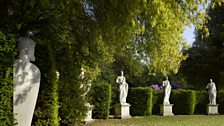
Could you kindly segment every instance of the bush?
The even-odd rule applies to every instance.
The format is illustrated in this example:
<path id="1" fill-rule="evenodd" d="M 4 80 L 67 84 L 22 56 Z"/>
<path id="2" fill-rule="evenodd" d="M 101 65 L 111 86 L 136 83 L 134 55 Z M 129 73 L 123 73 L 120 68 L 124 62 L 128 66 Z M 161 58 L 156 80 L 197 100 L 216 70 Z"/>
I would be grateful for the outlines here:
<path id="1" fill-rule="evenodd" d="M 191 90 L 173 90 L 171 94 L 170 100 L 171 104 L 174 104 L 173 109 L 173 113 L 176 114 L 189 115 L 194 113 L 194 111 L 196 103 L 196 95 L 195 91 Z"/>
<path id="2" fill-rule="evenodd" d="M 50 46 L 40 45 L 37 44 L 36 49 L 36 63 L 35 63 L 39 68 L 41 72 L 41 79 L 39 92 L 36 107 L 32 123 L 36 126 L 59 126 L 58 106 L 58 80 L 56 77 L 56 65 L 54 57 L 52 50 Z"/>
<path id="3" fill-rule="evenodd" d="M 109 117 L 109 112 L 111 100 L 111 96 L 112 94 L 111 89 L 111 85 L 107 84 L 96 84 L 98 85 L 94 85 L 91 90 L 92 102 L 92 103 L 94 106 L 94 108 L 92 114 L 93 114 L 93 118 L 104 119 L 110 118 Z"/>
<path id="4" fill-rule="evenodd" d="M 208 94 L 207 91 L 196 91 L 196 98 L 197 96 L 196 100 L 195 113 L 196 114 L 206 114 L 206 107 L 209 102 L 208 98 Z"/>
<path id="5" fill-rule="evenodd" d="M 217 100 L 217 104 L 219 104 L 219 112 L 220 114 L 224 114 L 224 90 L 220 91 L 218 91 Z"/>
<path id="6" fill-rule="evenodd" d="M 160 104 L 163 104 L 164 92 L 162 91 L 158 91 L 154 90 L 153 93 L 153 101 L 152 114 L 160 114 Z"/>
<path id="7" fill-rule="evenodd" d="M 197 101 L 195 109 L 195 114 L 206 114 L 206 109 L 209 102 L 209 95 L 207 91 L 199 91 L 195 92 L 197 93 Z M 219 104 L 219 111 L 217 111 L 221 114 L 224 114 L 224 107 L 223 109 L 224 103 L 224 98 L 223 100 L 224 95 L 224 91 L 218 91 L 217 94 L 217 104 Z"/>
<path id="8" fill-rule="evenodd" d="M 15 42 L 13 36 L 7 36 L 5 35 L 0 31 L 0 72 L 0 126 L 11 126 L 14 124 L 13 113 L 13 104 L 12 100 L 13 94 L 13 84 L 12 71 L 12 67 L 14 62 L 14 58 L 16 54 Z"/>
<path id="9" fill-rule="evenodd" d="M 130 114 L 133 116 L 140 116 L 151 115 L 152 113 L 152 102 L 153 92 L 151 88 L 147 88 L 139 87 L 137 88 L 130 88 L 128 93 L 127 102 L 131 105 L 130 110 Z"/>

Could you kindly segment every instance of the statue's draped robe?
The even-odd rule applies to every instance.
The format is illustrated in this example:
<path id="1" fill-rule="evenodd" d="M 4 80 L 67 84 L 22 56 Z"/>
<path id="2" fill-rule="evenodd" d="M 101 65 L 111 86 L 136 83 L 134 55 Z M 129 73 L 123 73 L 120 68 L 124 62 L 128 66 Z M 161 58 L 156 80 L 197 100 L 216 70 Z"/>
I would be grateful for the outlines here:
<path id="1" fill-rule="evenodd" d="M 116 80 L 116 81 L 120 86 L 119 85 L 120 93 L 120 103 L 122 104 L 126 103 L 126 100 L 128 92 L 128 83 L 127 85 L 126 80 L 124 76 L 118 76 Z"/>
<path id="2" fill-rule="evenodd" d="M 216 104 L 216 98 L 217 92 L 216 87 L 214 82 L 209 83 L 206 87 L 208 89 L 209 97 L 209 104 Z"/>
<path id="3" fill-rule="evenodd" d="M 40 84 L 40 70 L 33 64 L 30 61 L 26 60 L 22 60 L 20 59 L 15 61 L 13 69 L 14 83 L 13 103 L 14 104 L 13 109 L 14 114 L 19 126 L 31 126 L 31 123 L 34 111 L 37 98 Z"/>
<path id="4" fill-rule="evenodd" d="M 171 91 L 171 86 L 169 81 L 167 80 L 165 81 L 163 81 L 163 85 L 165 88 L 165 94 L 163 104 L 170 104 L 169 100 Z"/>

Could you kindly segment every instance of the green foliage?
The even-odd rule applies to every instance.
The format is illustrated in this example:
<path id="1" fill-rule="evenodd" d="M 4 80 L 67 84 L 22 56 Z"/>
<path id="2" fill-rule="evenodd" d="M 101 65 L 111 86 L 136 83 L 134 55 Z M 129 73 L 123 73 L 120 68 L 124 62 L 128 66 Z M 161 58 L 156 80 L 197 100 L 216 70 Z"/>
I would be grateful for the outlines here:
<path id="1" fill-rule="evenodd" d="M 173 113 L 177 115 L 179 114 L 182 115 L 187 115 L 185 114 L 189 115 L 194 114 L 194 111 L 196 103 L 196 95 L 195 91 L 191 90 L 173 90 L 171 94 L 170 99 L 171 104 L 174 104 L 173 109 Z"/>
<path id="2" fill-rule="evenodd" d="M 215 3 L 212 3 L 216 1 L 212 1 L 211 5 L 208 9 L 207 14 L 208 12 L 209 18 L 204 22 L 203 23 L 203 28 L 196 31 L 196 39 L 193 45 L 189 50 L 185 52 L 189 54 L 189 58 L 182 64 L 181 71 L 186 78 L 189 84 L 190 84 L 196 88 L 201 89 L 208 81 L 211 77 L 216 83 L 217 87 L 223 87 L 224 79 L 223 81 L 224 65 L 224 44 L 223 46 L 224 32 L 223 26 L 224 18 L 224 3 L 222 2 L 220 6 L 210 7 Z"/>
<path id="3" fill-rule="evenodd" d="M 11 1 L 3 1 L 1 5 L 0 15 L 3 17 L 0 23 L 2 27 L 1 30 L 18 35 L 23 35 L 30 31 L 38 32 L 46 38 L 53 40 L 55 36 L 60 36 L 64 39 L 61 43 L 72 43 L 77 46 L 80 44 L 80 48 L 76 48 L 78 53 L 75 55 L 81 55 L 85 58 L 92 54 L 98 59 L 103 57 L 107 61 L 111 61 L 115 53 L 125 52 L 127 58 L 137 57 L 145 61 L 148 66 L 150 75 L 159 72 L 165 75 L 172 73 L 176 73 L 178 71 L 180 62 L 187 57 L 180 52 L 180 47 L 186 48 L 186 44 L 182 37 L 184 26 L 193 23 L 197 25 L 201 23 L 205 15 L 200 13 L 198 3 L 205 5 L 207 1 L 196 0 L 197 2 L 191 0 L 189 1 L 176 1 L 174 2 L 169 0 L 151 1 L 142 0 L 138 1 L 134 0 L 128 1 L 106 1 L 100 0 L 96 1 L 92 0 L 75 0 L 77 1 L 70 0 L 66 1 L 60 0 L 51 0 L 47 1 L 43 0 L 38 1 L 34 0 L 28 1 L 26 2 L 13 0 Z M 102 55 L 94 55 L 96 54 L 104 54 Z M 93 47 L 91 49 L 89 45 Z"/>
<path id="4" fill-rule="evenodd" d="M 208 92 L 206 91 L 196 91 L 196 95 L 197 97 L 196 101 L 195 112 L 193 113 L 198 114 L 206 114 L 206 107 L 209 102 L 208 97 Z"/>
<path id="5" fill-rule="evenodd" d="M 206 114 L 206 107 L 209 102 L 209 98 L 208 93 L 207 91 L 196 91 L 197 95 L 197 102 L 195 108 L 195 114 Z M 223 100 L 224 91 L 222 90 L 221 90 L 217 92 L 217 99 L 216 101 L 218 105 L 219 103 L 219 109 L 218 111 L 220 114 L 224 114 L 224 110 L 222 106 L 224 106 L 224 98 Z"/>
<path id="6" fill-rule="evenodd" d="M 209 102 L 208 97 L 208 93 L 207 91 L 193 90 L 172 90 L 172 92 L 170 98 L 170 103 L 173 104 L 174 104 L 173 109 L 173 113 L 176 115 L 183 115 L 202 114 L 206 114 L 206 107 Z M 130 105 L 134 105 L 135 109 L 134 109 L 137 114 L 135 115 L 144 115 L 145 111 L 146 102 L 144 101 L 142 101 L 142 99 L 144 100 L 146 99 L 145 95 L 142 94 L 144 93 L 139 93 L 141 89 L 142 90 L 145 88 L 131 88 L 129 92 L 128 100 L 130 99 L 134 101 L 137 101 L 136 103 L 134 102 Z M 153 96 L 152 100 L 150 104 L 152 104 L 152 114 L 160 114 L 160 104 L 162 104 L 163 103 L 164 93 L 163 91 L 153 91 Z M 223 114 L 224 111 L 223 110 L 224 101 L 223 99 L 224 91 L 220 90 L 222 91 L 218 91 L 217 98 L 217 104 L 219 104 L 219 113 L 222 114 Z M 131 111 L 133 111 L 132 109 L 131 107 Z M 139 91 L 138 92 L 138 93 L 135 92 Z M 142 97 L 141 98 L 141 99 L 138 98 Z M 133 97 L 135 98 L 130 98 Z"/>
<path id="7" fill-rule="evenodd" d="M 94 106 L 94 108 L 92 112 L 93 114 L 93 118 L 102 119 L 108 119 L 109 117 L 109 112 L 111 100 L 111 96 L 112 94 L 111 89 L 111 85 L 107 84 L 103 83 L 105 84 L 97 84 L 92 87 L 91 91 L 92 103 Z"/>
<path id="8" fill-rule="evenodd" d="M 153 103 L 152 114 L 160 114 L 160 104 L 163 104 L 164 92 L 162 91 L 158 91 L 154 90 L 153 93 Z"/>
<path id="9" fill-rule="evenodd" d="M 60 125 L 65 126 L 72 126 L 77 123 L 82 121 L 84 117 L 87 110 L 87 109 L 84 105 L 85 102 L 82 96 L 81 97 L 82 92 L 79 87 L 81 82 L 79 81 L 78 77 L 80 73 L 80 69 L 81 67 L 75 59 L 75 57 L 71 56 L 75 53 L 70 49 L 62 46 L 60 49 L 59 47 L 56 53 L 55 51 L 56 55 L 57 67 L 60 74 L 59 86 L 58 91 L 59 89 L 59 115 L 61 119 L 60 124 Z M 85 79 L 88 80 L 89 78 Z"/>
<path id="10" fill-rule="evenodd" d="M 195 106 L 197 101 L 196 96 L 196 95 L 195 91 L 191 90 L 172 90 L 170 98 L 170 103 L 173 104 L 174 104 L 173 109 L 173 113 L 179 115 L 185 115 L 194 114 Z M 163 104 L 164 92 L 160 91 L 154 91 L 153 98 L 153 114 L 160 114 L 160 104 Z"/>
<path id="11" fill-rule="evenodd" d="M 57 65 L 57 69 L 61 75 L 58 83 L 58 89 L 51 90 L 58 90 L 59 94 L 58 100 L 60 105 L 59 112 L 61 119 L 60 125 L 73 125 L 81 120 L 85 113 L 86 109 L 84 105 L 84 100 L 80 97 L 81 92 L 79 88 L 80 84 L 77 78 L 80 72 L 80 68 L 83 67 L 87 70 L 88 79 L 94 81 L 99 71 L 99 63 L 105 63 L 112 62 L 115 54 L 121 53 L 125 54 L 125 59 L 130 59 L 130 66 L 134 66 L 137 62 L 133 59 L 138 58 L 138 61 L 144 61 L 146 64 L 150 74 L 160 73 L 163 75 L 167 75 L 171 73 L 176 73 L 179 68 L 179 63 L 187 57 L 180 52 L 180 47 L 185 47 L 185 43 L 182 38 L 182 34 L 184 26 L 191 23 L 200 24 L 203 17 L 196 14 L 199 13 L 197 3 L 207 3 L 202 1 L 172 1 L 168 0 L 158 1 L 138 1 L 134 0 L 126 1 L 82 0 L 47 0 L 33 0 L 27 1 L 9 0 L 11 1 L 3 0 L 0 5 L 0 14 L 2 19 L 0 21 L 0 30 L 7 34 L 13 34 L 18 37 L 27 36 L 27 33 L 33 33 L 33 37 L 44 40 L 41 42 L 47 46 L 51 46 L 55 56 L 55 61 Z M 41 93 L 44 100 L 48 98 L 48 93 Z M 50 88 L 42 85 L 41 90 L 46 90 Z M 50 68 L 54 71 L 54 66 L 50 65 L 46 68 Z M 55 100 L 58 99 L 53 93 Z M 57 84 L 53 82 L 50 84 Z"/>
<path id="12" fill-rule="evenodd" d="M 49 46 L 51 45 L 46 46 L 46 45 L 37 44 L 36 49 L 36 63 L 39 68 L 41 72 L 41 84 L 37 101 L 37 103 L 34 116 L 32 123 L 37 126 L 59 126 L 59 118 L 58 109 L 59 105 L 58 100 L 58 81 L 59 81 L 56 74 L 57 68 L 56 70 L 56 65 L 54 56 L 54 52 L 52 52 L 52 47 Z"/>
<path id="13" fill-rule="evenodd" d="M 12 100 L 13 94 L 13 87 L 12 68 L 16 51 L 14 38 L 13 36 L 5 35 L 0 31 L 0 72 L 0 125 L 4 126 L 8 125 L 12 125 L 14 124 L 13 109 L 13 104 Z"/>
<path id="14" fill-rule="evenodd" d="M 217 104 L 219 104 L 219 108 L 218 112 L 221 114 L 224 114 L 224 90 L 220 90 L 222 91 L 218 91 L 217 98 Z"/>
<path id="15" fill-rule="evenodd" d="M 151 115 L 152 113 L 152 106 L 153 92 L 151 88 L 146 88 L 138 87 L 136 88 L 130 88 L 128 93 L 127 102 L 131 105 L 130 110 L 130 114 L 133 116 L 140 116 Z"/>

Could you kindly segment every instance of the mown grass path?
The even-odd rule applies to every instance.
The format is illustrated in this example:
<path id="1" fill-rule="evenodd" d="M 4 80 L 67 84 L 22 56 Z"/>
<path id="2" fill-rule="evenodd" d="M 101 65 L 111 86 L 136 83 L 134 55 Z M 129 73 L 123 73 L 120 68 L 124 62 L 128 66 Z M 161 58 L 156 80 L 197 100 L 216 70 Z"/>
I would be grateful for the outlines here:
<path id="1" fill-rule="evenodd" d="M 96 120 L 92 123 L 87 125 L 88 126 L 224 126 L 224 115 L 181 115 L 165 117 L 161 116 L 156 116 L 152 115 L 154 116 L 136 117 L 134 117 L 130 119 L 122 119 L 124 120 L 118 119 L 100 120 Z"/>

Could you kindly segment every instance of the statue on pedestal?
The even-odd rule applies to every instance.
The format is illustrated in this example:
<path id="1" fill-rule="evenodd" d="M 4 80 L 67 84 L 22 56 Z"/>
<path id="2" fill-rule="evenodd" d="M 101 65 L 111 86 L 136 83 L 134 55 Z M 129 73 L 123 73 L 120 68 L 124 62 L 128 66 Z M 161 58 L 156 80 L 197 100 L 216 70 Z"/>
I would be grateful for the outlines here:
<path id="1" fill-rule="evenodd" d="M 216 98 L 217 92 L 215 84 L 212 80 L 213 79 L 210 79 L 210 83 L 207 84 L 206 88 L 208 89 L 209 97 L 209 104 L 216 105 Z"/>
<path id="2" fill-rule="evenodd" d="M 91 88 L 91 81 L 90 80 L 86 80 L 85 75 L 85 69 L 83 68 L 81 68 L 81 72 L 79 76 L 80 82 L 81 80 L 80 88 L 83 92 L 82 96 L 85 97 L 87 95 Z"/>
<path id="3" fill-rule="evenodd" d="M 38 94 L 40 83 L 40 72 L 39 68 L 29 61 L 35 61 L 35 55 L 34 57 L 35 47 L 35 43 L 32 39 L 26 38 L 19 38 L 18 42 L 19 48 L 19 56 L 17 60 L 15 62 L 13 68 L 14 89 L 13 96 L 13 112 L 18 123 L 18 126 L 30 126 L 31 124 L 34 111 Z"/>
<path id="4" fill-rule="evenodd" d="M 165 93 L 163 104 L 170 104 L 169 100 L 171 91 L 171 87 L 170 83 L 168 79 L 168 78 L 167 76 L 165 81 L 163 81 L 162 86 L 163 84 L 163 88 L 164 86 L 165 88 L 164 94 Z"/>
<path id="5" fill-rule="evenodd" d="M 118 76 L 116 80 L 116 84 L 117 82 L 119 84 L 120 94 L 120 104 L 127 104 L 126 101 L 127 96 L 128 92 L 128 83 L 126 82 L 126 78 L 124 77 L 124 73 L 125 72 L 121 71 L 121 76 Z"/>
<path id="6" fill-rule="evenodd" d="M 82 95 L 82 97 L 85 101 L 85 106 L 87 107 L 88 111 L 87 111 L 85 119 L 83 120 L 85 123 L 93 121 L 92 117 L 92 113 L 93 105 L 89 105 L 91 104 L 86 101 L 86 96 L 90 90 L 91 88 L 91 80 L 87 80 L 85 77 L 85 69 L 83 68 L 81 68 L 81 72 L 79 76 L 80 82 L 81 80 L 80 88 L 82 92 L 81 97 Z"/>

